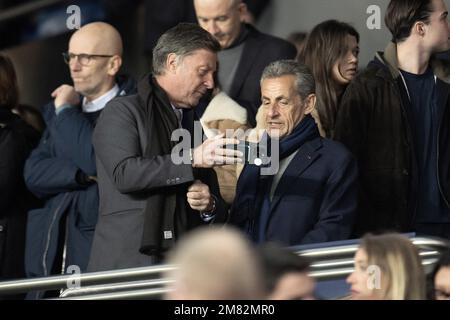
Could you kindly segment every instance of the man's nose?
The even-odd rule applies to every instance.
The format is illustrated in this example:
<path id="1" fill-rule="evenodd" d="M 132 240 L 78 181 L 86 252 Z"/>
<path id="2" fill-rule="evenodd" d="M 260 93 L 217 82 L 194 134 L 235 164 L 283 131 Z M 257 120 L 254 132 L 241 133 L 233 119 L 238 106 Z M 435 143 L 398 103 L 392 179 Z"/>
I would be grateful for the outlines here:
<path id="1" fill-rule="evenodd" d="M 275 117 L 279 115 L 279 113 L 278 106 L 274 103 L 275 104 L 271 104 L 268 108 L 268 116 L 271 117 Z"/>
<path id="2" fill-rule="evenodd" d="M 214 35 L 220 32 L 220 29 L 218 27 L 216 22 L 212 20 L 212 21 L 209 22 L 207 26 L 207 30 L 210 34 Z"/>
<path id="3" fill-rule="evenodd" d="M 208 74 L 205 77 L 204 83 L 207 88 L 209 89 L 213 89 L 214 87 L 214 77 L 212 73 Z"/>
<path id="4" fill-rule="evenodd" d="M 70 59 L 69 63 L 69 67 L 71 71 L 77 71 L 81 70 L 82 65 L 81 64 L 79 61 L 78 56 L 76 56 L 71 59 Z"/>

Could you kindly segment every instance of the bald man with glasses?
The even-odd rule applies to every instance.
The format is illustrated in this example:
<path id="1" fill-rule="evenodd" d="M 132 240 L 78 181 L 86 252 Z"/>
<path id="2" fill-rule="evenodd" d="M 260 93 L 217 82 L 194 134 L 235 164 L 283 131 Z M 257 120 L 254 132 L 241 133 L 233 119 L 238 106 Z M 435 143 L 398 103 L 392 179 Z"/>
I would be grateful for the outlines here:
<path id="1" fill-rule="evenodd" d="M 122 41 L 118 32 L 110 25 L 99 21 L 84 26 L 73 34 L 70 40 L 67 52 L 62 55 L 68 65 L 73 85 L 64 84 L 55 89 L 51 94 L 53 101 L 43 108 L 43 114 L 47 127 L 39 145 L 32 153 L 26 163 L 25 176 L 27 187 L 37 196 L 45 200 L 44 208 L 31 211 L 28 216 L 26 255 L 26 271 L 28 277 L 40 277 L 65 272 L 69 266 L 76 266 L 74 270 L 86 271 L 91 245 L 98 214 L 98 190 L 96 180 L 97 175 L 94 151 L 92 145 L 92 134 L 97 118 L 107 102 L 117 96 L 121 96 L 135 92 L 135 86 L 132 80 L 117 76 L 122 63 Z M 42 293 L 37 293 L 30 298 L 42 298 Z"/>

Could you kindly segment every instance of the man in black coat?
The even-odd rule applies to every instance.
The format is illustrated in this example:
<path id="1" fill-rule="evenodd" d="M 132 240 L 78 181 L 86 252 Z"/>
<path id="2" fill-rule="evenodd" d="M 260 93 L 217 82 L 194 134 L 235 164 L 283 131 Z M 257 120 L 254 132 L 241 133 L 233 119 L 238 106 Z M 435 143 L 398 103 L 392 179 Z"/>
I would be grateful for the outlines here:
<path id="1" fill-rule="evenodd" d="M 247 15 L 247 6 L 240 0 L 195 0 L 194 4 L 199 25 L 212 34 L 220 43 L 222 50 L 218 55 L 219 62 L 218 81 L 221 89 L 241 105 L 247 109 L 248 122 L 253 128 L 256 124 L 255 117 L 261 102 L 259 81 L 264 68 L 271 62 L 282 59 L 294 59 L 296 55 L 296 48 L 285 40 L 261 33 L 252 26 L 244 23 Z"/>
<path id="2" fill-rule="evenodd" d="M 222 149 L 222 145 L 236 143 L 236 139 L 209 139 L 195 149 L 191 149 L 191 137 L 194 132 L 194 115 L 191 109 L 207 91 L 214 86 L 213 74 L 216 70 L 217 58 L 216 52 L 221 48 L 213 37 L 195 24 L 181 24 L 166 32 L 159 40 L 153 52 L 153 73 L 148 75 L 138 84 L 138 94 L 113 100 L 99 118 L 93 138 L 97 159 L 100 200 L 100 211 L 88 270 L 94 271 L 147 266 L 160 261 L 166 251 L 186 232 L 197 226 L 215 222 L 224 222 L 227 218 L 227 211 L 220 196 L 214 171 L 204 169 L 220 163 L 231 162 L 236 152 Z M 174 150 L 177 133 L 189 134 L 182 139 L 189 146 L 182 151 L 180 162 L 179 153 Z"/>

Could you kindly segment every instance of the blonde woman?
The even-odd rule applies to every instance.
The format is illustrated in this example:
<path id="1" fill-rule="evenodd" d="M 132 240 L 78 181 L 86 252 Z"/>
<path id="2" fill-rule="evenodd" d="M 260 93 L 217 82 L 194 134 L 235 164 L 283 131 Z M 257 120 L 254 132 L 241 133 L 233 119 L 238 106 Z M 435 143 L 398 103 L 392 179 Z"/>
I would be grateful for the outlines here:
<path id="1" fill-rule="evenodd" d="M 347 282 L 351 285 L 351 295 L 352 299 L 361 300 L 425 300 L 425 277 L 418 251 L 408 238 L 398 234 L 385 234 L 383 235 L 367 235 L 362 238 L 360 246 L 355 255 L 355 271 L 347 278 Z"/>

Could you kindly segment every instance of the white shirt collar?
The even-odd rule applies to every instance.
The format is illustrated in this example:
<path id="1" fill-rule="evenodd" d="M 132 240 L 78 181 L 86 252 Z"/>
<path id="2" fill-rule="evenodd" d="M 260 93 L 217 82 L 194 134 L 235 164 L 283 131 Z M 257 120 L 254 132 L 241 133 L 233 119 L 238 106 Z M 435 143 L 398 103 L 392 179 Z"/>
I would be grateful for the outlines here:
<path id="1" fill-rule="evenodd" d="M 96 112 L 97 111 L 102 110 L 109 101 L 115 97 L 116 97 L 119 91 L 119 87 L 116 83 L 113 88 L 101 96 L 99 97 L 94 100 L 88 102 L 85 96 L 83 99 L 82 106 L 82 108 L 83 112 L 88 113 Z"/>

